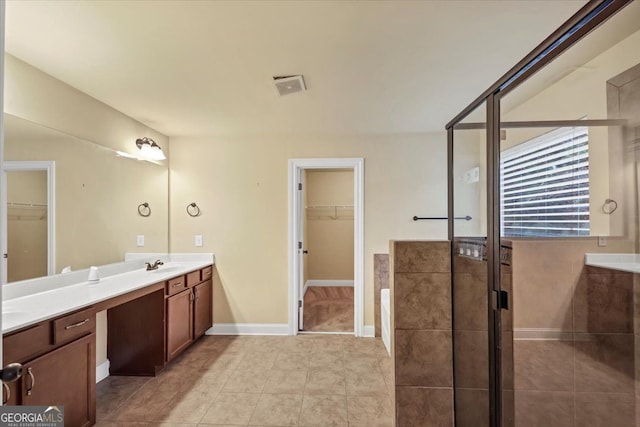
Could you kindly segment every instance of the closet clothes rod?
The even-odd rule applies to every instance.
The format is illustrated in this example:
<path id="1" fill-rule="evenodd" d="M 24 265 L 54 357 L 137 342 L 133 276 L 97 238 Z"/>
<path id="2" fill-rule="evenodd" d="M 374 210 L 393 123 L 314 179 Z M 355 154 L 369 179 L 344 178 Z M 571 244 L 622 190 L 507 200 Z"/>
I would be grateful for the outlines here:
<path id="1" fill-rule="evenodd" d="M 314 209 L 333 208 L 352 208 L 355 206 L 353 205 L 313 205 L 309 206 L 306 206 L 307 209 Z"/>
<path id="2" fill-rule="evenodd" d="M 48 206 L 45 204 L 39 204 L 25 203 L 7 202 L 8 207 L 35 208 L 45 208 Z"/>
<path id="3" fill-rule="evenodd" d="M 413 219 L 414 221 L 423 220 L 446 220 L 449 218 L 447 217 L 422 217 L 414 216 Z M 454 219 L 470 221 L 472 217 L 468 215 L 466 216 L 454 217 Z"/>

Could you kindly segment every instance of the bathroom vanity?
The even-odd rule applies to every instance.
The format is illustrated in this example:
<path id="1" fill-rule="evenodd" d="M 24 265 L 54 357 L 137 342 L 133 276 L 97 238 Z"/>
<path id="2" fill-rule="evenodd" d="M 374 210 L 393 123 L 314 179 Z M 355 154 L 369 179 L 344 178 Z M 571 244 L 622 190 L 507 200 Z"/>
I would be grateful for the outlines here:
<path id="1" fill-rule="evenodd" d="M 8 301 L 3 308 L 9 313 L 3 333 L 3 359 L 5 363 L 17 362 L 23 364 L 23 376 L 18 381 L 4 386 L 3 403 L 10 405 L 64 405 L 65 423 L 71 426 L 89 426 L 95 424 L 96 342 L 96 313 L 106 310 L 108 322 L 107 352 L 110 363 L 110 375 L 126 375 L 153 376 L 206 332 L 212 326 L 212 288 L 213 264 L 192 263 L 169 264 L 155 271 L 148 272 L 141 269 L 111 276 L 96 284 L 84 283 L 37 293 Z M 26 316 L 16 320 L 21 315 Z"/>

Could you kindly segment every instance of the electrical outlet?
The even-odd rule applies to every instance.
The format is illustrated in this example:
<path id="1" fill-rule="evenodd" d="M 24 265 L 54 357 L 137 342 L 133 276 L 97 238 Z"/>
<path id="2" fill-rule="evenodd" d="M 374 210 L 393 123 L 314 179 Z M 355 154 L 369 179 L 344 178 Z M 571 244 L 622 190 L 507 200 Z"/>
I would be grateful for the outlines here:
<path id="1" fill-rule="evenodd" d="M 598 246 L 601 247 L 606 247 L 607 245 L 607 237 L 605 236 L 598 236 Z"/>
<path id="2" fill-rule="evenodd" d="M 136 238 L 136 243 L 138 247 L 144 247 L 145 243 L 145 239 L 144 235 L 137 235 Z"/>
<path id="3" fill-rule="evenodd" d="M 195 246 L 198 247 L 202 247 L 203 245 L 203 236 L 201 235 L 195 235 Z"/>

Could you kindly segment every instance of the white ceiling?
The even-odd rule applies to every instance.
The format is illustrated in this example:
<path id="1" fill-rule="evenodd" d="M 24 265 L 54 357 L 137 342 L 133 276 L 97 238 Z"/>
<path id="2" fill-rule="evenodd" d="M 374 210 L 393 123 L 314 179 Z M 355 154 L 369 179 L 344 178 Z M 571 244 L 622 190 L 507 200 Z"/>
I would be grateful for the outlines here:
<path id="1" fill-rule="evenodd" d="M 475 1 L 7 1 L 6 49 L 11 54 L 167 135 L 316 133 L 398 133 L 442 130 L 447 122 L 585 3 L 581 1 Z M 272 84 L 272 75 L 304 74 L 309 91 L 279 98 Z"/>

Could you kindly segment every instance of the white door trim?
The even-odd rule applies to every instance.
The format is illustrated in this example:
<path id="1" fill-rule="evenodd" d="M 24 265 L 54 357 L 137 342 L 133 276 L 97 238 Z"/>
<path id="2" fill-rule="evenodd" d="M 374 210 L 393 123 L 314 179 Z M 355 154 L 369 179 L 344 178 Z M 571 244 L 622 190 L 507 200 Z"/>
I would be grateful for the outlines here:
<path id="1" fill-rule="evenodd" d="M 298 276 L 297 253 L 297 225 L 300 220 L 296 207 L 298 206 L 300 194 L 297 188 L 296 178 L 298 171 L 306 169 L 352 169 L 354 173 L 354 286 L 354 336 L 361 337 L 365 335 L 364 320 L 364 158 L 310 158 L 308 159 L 289 159 L 288 188 L 289 215 L 288 222 L 288 269 L 289 291 L 289 331 L 291 335 L 298 335 L 298 312 L 299 288 L 296 281 Z"/>
<path id="2" fill-rule="evenodd" d="M 7 161 L 2 163 L 2 187 L 0 201 L 3 207 L 2 214 L 0 218 L 2 234 L 3 236 L 1 244 L 2 254 L 7 253 L 7 211 L 6 207 L 7 203 L 6 172 L 13 171 L 47 171 L 47 218 L 48 222 L 47 227 L 48 240 L 47 245 L 47 267 L 48 275 L 56 274 L 55 269 L 55 210 L 55 161 Z M 0 278 L 0 284 L 7 284 L 7 261 L 3 256 L 2 260 L 2 274 Z"/>

